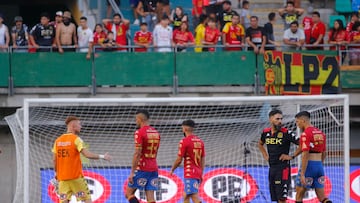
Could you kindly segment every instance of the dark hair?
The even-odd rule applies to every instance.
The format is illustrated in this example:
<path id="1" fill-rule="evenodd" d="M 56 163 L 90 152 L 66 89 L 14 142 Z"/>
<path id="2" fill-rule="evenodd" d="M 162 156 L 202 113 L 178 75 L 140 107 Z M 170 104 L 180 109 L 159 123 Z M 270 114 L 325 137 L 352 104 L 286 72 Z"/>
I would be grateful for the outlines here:
<path id="1" fill-rule="evenodd" d="M 45 17 L 49 19 L 50 19 L 50 15 L 46 12 L 42 12 L 44 13 L 41 13 L 40 17 Z"/>
<path id="2" fill-rule="evenodd" d="M 359 13 L 357 12 L 353 12 L 352 14 L 351 12 L 351 17 L 355 16 L 359 18 Z"/>
<path id="3" fill-rule="evenodd" d="M 68 116 L 65 121 L 65 124 L 68 125 L 71 121 L 76 120 L 80 120 L 78 117 L 74 116 Z"/>
<path id="4" fill-rule="evenodd" d="M 335 26 L 330 30 L 332 30 L 331 32 L 330 41 L 335 41 L 335 40 L 337 36 L 339 31 L 345 30 L 344 25 L 342 20 L 338 19 L 337 19 L 333 22 L 337 22 L 339 24 L 339 28 L 337 29 L 336 30 Z"/>
<path id="5" fill-rule="evenodd" d="M 96 24 L 94 28 L 94 32 L 96 32 L 96 27 L 99 26 L 103 29 L 103 28 L 102 24 L 98 23 L 99 24 Z"/>
<path id="6" fill-rule="evenodd" d="M 298 21 L 293 21 L 289 24 L 291 25 L 295 24 L 296 26 L 300 26 L 299 25 Z"/>
<path id="7" fill-rule="evenodd" d="M 193 120 L 189 119 L 190 120 L 185 120 L 182 122 L 182 126 L 186 126 L 194 128 L 195 126 L 195 122 Z"/>
<path id="8" fill-rule="evenodd" d="M 111 31 L 107 31 L 107 35 L 109 34 L 113 34 L 115 33 Z"/>
<path id="9" fill-rule="evenodd" d="M 210 16 L 209 21 L 210 22 L 215 22 L 216 24 L 216 19 L 215 18 L 211 18 Z"/>
<path id="10" fill-rule="evenodd" d="M 113 18 L 117 16 L 120 18 L 122 18 L 120 14 L 119 13 L 115 13 L 113 16 Z"/>
<path id="11" fill-rule="evenodd" d="M 296 6 L 295 5 L 293 1 L 288 1 L 287 0 L 286 5 L 291 4 L 292 6 Z"/>
<path id="12" fill-rule="evenodd" d="M 320 17 L 320 13 L 318 11 L 314 11 L 313 13 L 312 11 L 312 15 L 318 15 L 316 16 Z"/>
<path id="13" fill-rule="evenodd" d="M 276 14 L 273 12 L 271 12 L 268 14 L 268 18 L 270 22 L 271 21 L 275 19 L 274 18 L 276 17 Z"/>
<path id="14" fill-rule="evenodd" d="M 357 21 L 353 24 L 352 29 L 352 31 L 357 31 L 358 27 L 360 26 L 360 22 L 358 21 Z"/>
<path id="15" fill-rule="evenodd" d="M 242 2 L 242 5 L 243 7 L 248 4 L 249 4 L 249 1 L 245 0 Z"/>
<path id="16" fill-rule="evenodd" d="M 184 9 L 180 6 L 176 6 L 175 10 L 177 8 L 181 10 L 181 16 L 184 16 Z M 176 11 L 175 14 L 176 16 Z"/>
<path id="17" fill-rule="evenodd" d="M 145 22 L 143 22 L 139 25 L 142 26 L 146 26 L 149 25 Z"/>
<path id="18" fill-rule="evenodd" d="M 139 114 L 143 114 L 147 120 L 148 119 L 150 118 L 150 115 L 148 111 L 143 109 L 138 110 L 136 111 L 136 115 Z"/>
<path id="19" fill-rule="evenodd" d="M 227 0 L 226 0 L 222 3 L 225 4 L 232 5 L 231 1 Z"/>
<path id="20" fill-rule="evenodd" d="M 304 118 L 310 119 L 310 113 L 307 111 L 302 111 L 298 113 L 295 115 L 295 118 L 306 117 Z"/>
<path id="21" fill-rule="evenodd" d="M 282 111 L 278 109 L 273 109 L 275 110 L 271 110 L 268 115 L 270 116 L 268 117 L 271 117 L 277 114 L 282 114 Z"/>
<path id="22" fill-rule="evenodd" d="M 83 20 L 87 21 L 87 17 L 83 16 L 79 18 L 81 19 L 79 20 Z"/>
<path id="23" fill-rule="evenodd" d="M 258 17 L 256 16 L 251 16 L 250 19 L 255 18 L 258 22 Z"/>
<path id="24" fill-rule="evenodd" d="M 201 14 L 199 18 L 199 22 L 202 23 L 206 20 L 208 16 L 205 14 Z"/>

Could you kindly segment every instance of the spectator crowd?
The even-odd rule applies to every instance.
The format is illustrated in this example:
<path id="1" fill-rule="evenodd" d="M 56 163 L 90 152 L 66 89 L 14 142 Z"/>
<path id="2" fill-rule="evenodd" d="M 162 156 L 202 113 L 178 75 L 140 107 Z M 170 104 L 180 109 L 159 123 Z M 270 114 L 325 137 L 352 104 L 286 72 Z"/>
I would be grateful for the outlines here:
<path id="1" fill-rule="evenodd" d="M 345 25 L 340 19 L 335 21 L 328 33 L 327 42 L 325 41 L 326 33 L 326 25 L 322 22 L 320 12 L 314 11 L 308 16 L 304 16 L 301 23 L 300 18 L 305 12 L 296 2 L 288 0 L 283 8 L 278 9 L 278 15 L 283 19 L 284 27 L 282 42 L 275 41 L 273 24 L 276 22 L 277 14 L 273 12 L 268 14 L 268 22 L 263 26 L 259 26 L 259 17 L 252 14 L 250 2 L 246 0 L 239 1 L 241 12 L 236 12 L 233 8 L 230 0 L 193 0 L 193 7 L 190 17 L 179 5 L 171 11 L 169 0 L 129 0 L 134 12 L 134 24 L 139 25 L 139 30 L 131 36 L 129 36 L 130 21 L 117 12 L 110 18 L 103 19 L 102 23 L 96 24 L 94 29 L 88 28 L 86 16 L 80 18 L 78 28 L 74 23 L 70 11 L 60 11 L 56 12 L 55 18 L 52 22 L 48 13 L 41 13 L 39 23 L 32 27 L 25 25 L 21 16 L 15 16 L 12 29 L 3 24 L 4 17 L 0 12 L 0 51 L 4 52 L 12 45 L 12 52 L 35 52 L 56 51 L 60 53 L 77 51 L 87 53 L 85 57 L 90 58 L 92 50 L 99 52 L 106 51 L 128 52 L 126 51 L 147 52 L 150 48 L 159 52 L 169 52 L 175 50 L 180 53 L 191 49 L 188 47 L 194 47 L 195 52 L 207 51 L 212 52 L 217 50 L 219 44 L 227 51 L 238 51 L 246 49 L 261 54 L 266 50 L 272 50 L 276 49 L 289 50 L 305 49 L 312 50 L 321 50 L 328 46 L 330 50 L 351 50 L 349 56 L 351 64 L 360 64 L 360 46 L 353 45 L 360 43 L 360 25 L 358 13 L 353 13 L 350 21 Z M 111 15 L 111 10 L 107 10 L 107 16 Z M 194 28 L 194 32 L 190 31 L 190 27 Z M 342 57 L 346 57 L 345 52 Z"/>

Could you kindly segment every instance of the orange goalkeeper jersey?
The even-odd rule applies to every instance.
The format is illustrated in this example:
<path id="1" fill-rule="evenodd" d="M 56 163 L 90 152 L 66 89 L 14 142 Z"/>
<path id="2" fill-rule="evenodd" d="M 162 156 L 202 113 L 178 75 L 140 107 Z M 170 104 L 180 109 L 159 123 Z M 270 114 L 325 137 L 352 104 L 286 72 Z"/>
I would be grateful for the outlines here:
<path id="1" fill-rule="evenodd" d="M 56 174 L 59 181 L 76 179 L 83 176 L 82 169 L 82 165 L 80 157 L 80 153 L 84 146 L 83 142 L 77 135 L 70 133 L 64 134 L 57 138 L 54 144 L 52 151 L 56 157 Z"/>

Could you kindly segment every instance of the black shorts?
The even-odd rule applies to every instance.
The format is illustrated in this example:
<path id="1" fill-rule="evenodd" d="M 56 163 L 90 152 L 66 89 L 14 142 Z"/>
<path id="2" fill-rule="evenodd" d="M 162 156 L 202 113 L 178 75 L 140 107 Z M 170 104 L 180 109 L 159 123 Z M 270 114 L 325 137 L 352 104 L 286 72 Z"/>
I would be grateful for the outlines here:
<path id="1" fill-rule="evenodd" d="M 285 200 L 287 199 L 289 187 L 291 182 L 291 173 L 290 166 L 286 165 L 280 165 L 278 166 L 271 166 L 269 170 L 269 186 L 271 198 L 272 201 Z"/>
<path id="2" fill-rule="evenodd" d="M 115 0 L 115 2 L 119 7 L 120 5 L 120 0 Z M 110 5 L 109 0 L 107 0 L 107 5 Z"/>

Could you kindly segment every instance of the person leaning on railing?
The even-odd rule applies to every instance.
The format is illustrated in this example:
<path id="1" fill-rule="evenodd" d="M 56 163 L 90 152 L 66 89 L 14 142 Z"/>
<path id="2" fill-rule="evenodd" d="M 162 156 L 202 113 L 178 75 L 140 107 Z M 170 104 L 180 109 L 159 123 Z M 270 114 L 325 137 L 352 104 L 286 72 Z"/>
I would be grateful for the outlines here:
<path id="1" fill-rule="evenodd" d="M 346 46 L 344 45 L 348 44 L 349 38 L 349 33 L 346 31 L 344 26 L 342 20 L 338 19 L 334 21 L 334 23 L 333 28 L 329 31 L 328 36 L 328 44 L 332 44 L 337 46 L 330 46 L 330 50 L 337 50 L 338 48 L 341 50 L 345 50 L 346 48 Z M 346 54 L 346 52 L 342 52 L 342 61 L 344 61 Z"/>
<path id="2" fill-rule="evenodd" d="M 8 50 L 10 39 L 10 37 L 9 33 L 8 28 L 4 23 L 3 25 L 4 18 L 3 14 L 0 13 L 0 52 L 5 52 Z"/>
<path id="3" fill-rule="evenodd" d="M 355 22 L 352 28 L 353 30 L 351 33 L 349 38 L 350 44 L 359 44 L 359 46 L 350 45 L 349 49 L 350 49 L 349 55 L 350 59 L 350 64 L 353 65 L 360 65 L 360 22 L 358 21 L 356 22 Z"/>

